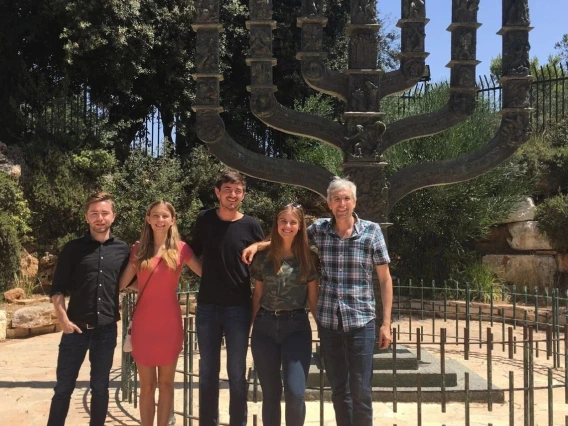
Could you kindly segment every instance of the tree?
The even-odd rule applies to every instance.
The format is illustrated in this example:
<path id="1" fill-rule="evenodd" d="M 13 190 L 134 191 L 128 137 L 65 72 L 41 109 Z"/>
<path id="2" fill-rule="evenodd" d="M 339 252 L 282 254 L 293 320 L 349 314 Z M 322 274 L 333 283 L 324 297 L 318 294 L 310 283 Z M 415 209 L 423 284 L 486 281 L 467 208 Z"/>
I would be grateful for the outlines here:
<path id="1" fill-rule="evenodd" d="M 568 33 L 564 34 L 561 40 L 555 44 L 555 49 L 561 52 L 559 54 L 563 60 L 568 62 Z"/>

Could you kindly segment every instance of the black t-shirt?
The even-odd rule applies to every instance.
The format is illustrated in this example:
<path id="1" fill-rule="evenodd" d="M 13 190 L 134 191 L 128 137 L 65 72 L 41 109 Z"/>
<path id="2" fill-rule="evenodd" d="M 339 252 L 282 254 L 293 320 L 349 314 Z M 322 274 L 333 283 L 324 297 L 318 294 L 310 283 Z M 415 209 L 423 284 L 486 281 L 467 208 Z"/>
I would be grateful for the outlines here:
<path id="1" fill-rule="evenodd" d="M 200 213 L 195 224 L 192 241 L 190 245 L 195 254 L 203 257 L 203 269 L 199 291 L 197 299 L 199 303 L 212 304 L 223 306 L 249 306 L 251 297 L 251 286 L 248 266 L 241 259 L 242 252 L 248 245 L 263 240 L 263 233 L 260 225 L 257 220 L 245 214 L 241 219 L 231 222 L 222 220 L 218 217 L 216 209 L 210 209 Z"/>

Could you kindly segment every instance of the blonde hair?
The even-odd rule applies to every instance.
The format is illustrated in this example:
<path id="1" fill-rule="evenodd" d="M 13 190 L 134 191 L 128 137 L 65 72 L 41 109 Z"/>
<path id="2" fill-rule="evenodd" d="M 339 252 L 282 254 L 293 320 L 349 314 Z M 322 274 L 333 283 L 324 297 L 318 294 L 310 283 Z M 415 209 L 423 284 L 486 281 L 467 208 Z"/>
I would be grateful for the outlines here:
<path id="1" fill-rule="evenodd" d="M 269 237 L 266 239 L 271 241 L 270 247 L 267 255 L 267 260 L 271 261 L 276 275 L 282 273 L 283 249 L 283 240 L 278 231 L 278 220 L 281 215 L 286 212 L 290 212 L 298 218 L 299 224 L 299 229 L 292 243 L 292 251 L 299 264 L 300 270 L 300 277 L 302 281 L 307 281 L 307 278 L 317 269 L 309 247 L 309 243 L 303 209 L 292 204 L 289 204 L 279 209 L 274 219 Z"/>
<path id="2" fill-rule="evenodd" d="M 137 269 L 150 269 L 152 266 L 152 259 L 154 255 L 154 238 L 151 226 L 146 219 L 150 216 L 152 210 L 156 207 L 161 205 L 168 209 L 174 221 L 168 232 L 165 244 L 166 248 L 161 257 L 170 269 L 176 270 L 178 266 L 180 236 L 175 222 L 176 214 L 175 209 L 171 203 L 161 200 L 152 203 L 148 206 L 135 257 L 135 265 Z"/>

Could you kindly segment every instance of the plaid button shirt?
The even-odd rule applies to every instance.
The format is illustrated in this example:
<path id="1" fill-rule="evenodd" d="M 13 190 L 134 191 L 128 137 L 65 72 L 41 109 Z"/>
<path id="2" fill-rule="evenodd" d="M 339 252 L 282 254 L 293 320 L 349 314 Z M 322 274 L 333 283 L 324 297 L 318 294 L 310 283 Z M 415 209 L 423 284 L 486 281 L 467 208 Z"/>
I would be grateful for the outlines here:
<path id="1" fill-rule="evenodd" d="M 356 220 L 352 236 L 342 240 L 333 229 L 334 219 L 320 219 L 308 227 L 308 232 L 310 243 L 316 245 L 319 252 L 321 267 L 321 274 L 317 312 L 317 318 L 321 326 L 329 329 L 338 330 L 338 318 L 336 312 L 340 309 L 343 327 L 344 331 L 360 328 L 375 318 L 375 300 L 373 288 L 373 272 L 376 266 L 390 262 L 385 242 L 380 226 L 376 223 L 360 219 L 354 214 Z"/>

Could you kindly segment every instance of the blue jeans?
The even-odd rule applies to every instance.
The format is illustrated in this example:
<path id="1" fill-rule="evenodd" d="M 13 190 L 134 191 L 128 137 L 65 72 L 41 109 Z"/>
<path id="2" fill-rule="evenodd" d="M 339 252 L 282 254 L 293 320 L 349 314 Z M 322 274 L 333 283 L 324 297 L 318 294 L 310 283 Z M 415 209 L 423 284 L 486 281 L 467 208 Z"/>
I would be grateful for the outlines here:
<path id="1" fill-rule="evenodd" d="M 219 410 L 218 405 L 219 393 L 220 354 L 222 337 L 225 336 L 227 355 L 227 370 L 229 381 L 230 401 L 229 406 L 230 426 L 245 426 L 247 422 L 247 396 L 246 361 L 251 315 L 250 307 L 241 306 L 227 307 L 215 305 L 198 303 L 196 311 L 196 327 L 198 343 L 200 353 L 199 376 L 199 426 L 218 426 Z"/>
<path id="2" fill-rule="evenodd" d="M 117 326 L 115 322 L 109 325 L 90 329 L 82 328 L 82 333 L 62 334 L 59 350 L 56 373 L 57 382 L 51 404 L 47 426 L 64 426 L 69 408 L 71 396 L 75 388 L 77 377 L 88 350 L 91 365 L 90 378 L 91 400 L 90 410 L 91 414 L 89 426 L 103 426 L 107 415 L 109 396 L 109 380 L 117 339 Z"/>
<path id="3" fill-rule="evenodd" d="M 373 357 L 373 350 L 375 342 L 375 320 L 372 320 L 363 327 L 345 332 L 341 329 L 336 331 L 322 327 L 319 328 L 321 346 L 327 377 L 330 383 L 332 391 L 332 400 L 335 412 L 337 426 L 372 426 L 372 397 L 371 388 Z"/>
<path id="4" fill-rule="evenodd" d="M 287 426 L 303 426 L 306 412 L 305 401 L 304 397 L 312 352 L 312 341 L 311 330 L 307 313 L 303 312 L 284 314 L 277 316 L 261 308 L 255 318 L 251 341 L 251 348 L 262 391 L 262 417 L 264 425 L 281 425 L 281 411 L 282 379 L 284 379 L 285 407 L 285 418 Z M 282 366 L 282 378 L 280 372 Z"/>

